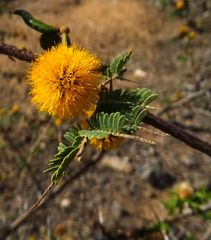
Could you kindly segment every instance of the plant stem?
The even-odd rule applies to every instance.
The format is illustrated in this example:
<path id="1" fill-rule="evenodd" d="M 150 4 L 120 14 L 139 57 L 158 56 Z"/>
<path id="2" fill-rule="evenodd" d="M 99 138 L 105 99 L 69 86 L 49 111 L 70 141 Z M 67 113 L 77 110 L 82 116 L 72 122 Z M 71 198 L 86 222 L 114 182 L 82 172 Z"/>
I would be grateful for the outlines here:
<path id="1" fill-rule="evenodd" d="M 33 52 L 30 51 L 25 49 L 19 49 L 16 47 L 12 45 L 4 44 L 6 43 L 1 43 L 0 46 L 0 54 L 8 55 L 8 56 L 12 58 L 13 57 L 17 58 L 18 59 L 23 61 L 30 62 L 34 61 L 36 57 L 33 53 Z"/>
<path id="2" fill-rule="evenodd" d="M 210 144 L 207 142 L 203 141 L 195 136 L 189 133 L 178 126 L 175 125 L 171 123 L 161 119 L 158 117 L 150 113 L 149 112 L 145 118 L 144 117 L 144 122 L 156 128 L 161 130 L 166 133 L 167 133 L 176 138 L 187 144 L 187 145 L 204 153 L 210 156 L 211 156 L 211 144 Z"/>
<path id="3" fill-rule="evenodd" d="M 205 142 L 198 138 L 187 132 L 181 128 L 173 124 L 161 119 L 150 113 L 147 113 L 149 114 L 145 117 L 144 122 L 156 128 L 161 130 L 166 133 L 167 133 L 185 143 L 191 147 L 200 151 L 210 156 L 211 156 L 211 146 L 209 143 Z M 34 61 L 36 57 L 31 51 L 20 49 L 12 45 L 8 45 L 4 43 L 0 43 L 0 54 L 4 54 L 9 56 L 19 58 L 17 59 L 29 62 L 30 62 Z M 105 84 L 110 81 L 112 80 L 110 79 L 103 84 Z"/>

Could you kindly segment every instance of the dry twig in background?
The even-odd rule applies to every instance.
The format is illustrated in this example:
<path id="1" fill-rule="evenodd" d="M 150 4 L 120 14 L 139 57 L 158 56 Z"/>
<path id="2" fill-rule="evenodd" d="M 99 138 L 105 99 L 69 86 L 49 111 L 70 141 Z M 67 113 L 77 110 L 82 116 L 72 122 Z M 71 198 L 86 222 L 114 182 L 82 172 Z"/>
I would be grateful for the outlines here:
<path id="1" fill-rule="evenodd" d="M 2 229 L 1 228 L 0 236 L 0 240 L 4 240 L 27 221 L 29 217 L 30 217 L 34 214 L 41 208 L 45 206 L 50 200 L 52 200 L 58 195 L 68 186 L 83 175 L 84 174 L 101 160 L 104 154 L 104 151 L 102 151 L 97 154 L 94 158 L 94 160 L 90 161 L 86 164 L 77 172 L 73 175 L 68 177 L 60 184 L 56 187 L 54 189 L 50 194 L 48 194 L 51 189 L 53 185 L 54 184 L 50 184 L 46 189 L 42 195 L 30 209 L 25 213 L 24 213 L 20 216 L 13 222 L 12 222 L 10 226 L 7 226 Z"/>

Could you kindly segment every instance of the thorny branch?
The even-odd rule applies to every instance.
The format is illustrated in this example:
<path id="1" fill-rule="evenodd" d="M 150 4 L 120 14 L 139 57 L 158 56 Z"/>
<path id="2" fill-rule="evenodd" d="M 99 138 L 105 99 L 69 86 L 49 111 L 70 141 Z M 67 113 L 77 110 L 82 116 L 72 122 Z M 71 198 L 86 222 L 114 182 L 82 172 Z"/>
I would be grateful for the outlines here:
<path id="1" fill-rule="evenodd" d="M 1 43 L 0 46 L 0 54 L 3 54 L 8 56 L 12 58 L 14 57 L 18 59 L 23 61 L 32 62 L 34 59 L 35 61 L 36 56 L 31 51 L 24 49 L 20 49 L 12 45 L 4 44 L 6 43 Z"/>
<path id="2" fill-rule="evenodd" d="M 25 222 L 25 220 L 35 212 L 40 204 L 41 204 L 42 201 L 47 195 L 53 186 L 53 183 L 49 184 L 49 185 L 41 196 L 33 205 L 27 212 L 20 216 L 11 224 L 11 228 L 14 229 L 18 227 L 21 223 Z"/>
<path id="3" fill-rule="evenodd" d="M 149 113 L 145 119 L 144 118 L 144 122 L 154 127 L 163 131 L 180 140 L 185 143 L 191 147 L 200 151 L 210 156 L 211 156 L 211 146 L 208 142 L 203 141 L 179 127 L 173 124 L 161 119 L 153 114 Z M 1 44 L 0 45 L 0 54 L 4 54 L 9 56 L 18 58 L 19 60 L 23 60 L 29 62 L 31 62 L 35 60 L 36 56 L 31 52 L 27 50 L 19 49 L 16 47 L 12 45 L 8 45 L 4 43 L 3 43 Z M 200 91 L 198 94 L 202 94 Z M 185 101 L 190 99 L 189 98 L 185 100 Z"/>
<path id="4" fill-rule="evenodd" d="M 148 114 L 144 119 L 143 121 L 148 124 L 167 133 L 176 138 L 180 140 L 185 143 L 191 147 L 200 151 L 210 156 L 211 156 L 211 144 L 207 143 L 208 142 L 203 141 L 195 136 L 182 129 L 182 128 L 171 123 L 161 119 L 150 113 L 148 113 Z"/>
<path id="5" fill-rule="evenodd" d="M 45 205 L 48 201 L 52 199 L 60 193 L 67 185 L 71 183 L 85 173 L 102 158 L 103 151 L 101 152 L 94 162 L 92 161 L 88 163 L 80 170 L 74 175 L 68 178 L 53 191 L 48 195 L 47 195 L 52 187 L 51 183 L 38 201 L 25 213 L 18 218 L 9 226 L 1 230 L 0 235 L 0 240 L 4 239 L 12 233 L 20 226 L 34 213 L 39 209 Z M 173 124 L 163 120 L 150 113 L 149 113 L 144 120 L 144 122 L 171 135 L 172 136 L 184 142 L 191 147 L 200 151 L 210 156 L 211 156 L 211 145 L 203 141 L 189 133 L 185 131 L 181 128 Z M 32 52 L 25 49 L 19 49 L 12 45 L 8 45 L 4 43 L 0 43 L 0 54 L 4 54 L 12 58 L 14 57 L 20 60 L 30 62 L 34 61 L 36 57 Z M 193 214 L 190 213 L 186 215 Z"/>

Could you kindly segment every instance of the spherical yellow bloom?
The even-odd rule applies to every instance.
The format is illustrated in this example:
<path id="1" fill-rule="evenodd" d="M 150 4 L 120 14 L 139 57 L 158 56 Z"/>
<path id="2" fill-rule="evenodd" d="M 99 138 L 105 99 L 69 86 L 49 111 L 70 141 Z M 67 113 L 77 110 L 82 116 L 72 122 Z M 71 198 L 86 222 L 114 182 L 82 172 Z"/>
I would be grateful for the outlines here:
<path id="1" fill-rule="evenodd" d="M 109 150 L 115 148 L 116 148 L 122 143 L 123 139 L 122 137 L 110 136 L 107 137 L 102 139 L 93 138 L 90 140 L 90 144 L 97 148 L 97 149 L 102 150 Z"/>
<path id="2" fill-rule="evenodd" d="M 74 45 L 68 48 L 65 44 L 61 44 L 41 54 L 33 64 L 28 76 L 31 87 L 32 101 L 38 108 L 39 110 L 48 112 L 50 115 L 62 118 L 70 118 L 75 119 L 83 112 L 89 109 L 94 105 L 95 105 L 98 99 L 98 86 L 101 75 L 99 70 L 101 63 L 97 57 L 86 50 L 78 48 Z"/>

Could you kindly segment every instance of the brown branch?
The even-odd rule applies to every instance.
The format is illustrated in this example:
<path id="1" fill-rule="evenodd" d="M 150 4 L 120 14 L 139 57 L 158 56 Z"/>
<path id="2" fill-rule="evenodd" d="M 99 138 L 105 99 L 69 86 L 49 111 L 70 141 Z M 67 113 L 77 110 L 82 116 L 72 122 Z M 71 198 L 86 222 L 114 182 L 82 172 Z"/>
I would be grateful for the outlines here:
<path id="1" fill-rule="evenodd" d="M 41 197 L 38 200 L 27 212 L 23 214 L 14 221 L 11 225 L 1 229 L 0 236 L 0 240 L 6 239 L 6 237 L 13 233 L 16 229 L 22 225 L 31 215 L 35 213 L 46 204 L 64 190 L 67 185 L 73 182 L 86 172 L 92 167 L 97 164 L 102 157 L 103 153 L 102 151 L 95 160 L 87 163 L 84 167 L 73 175 L 68 177 L 63 183 L 56 188 L 48 195 L 47 195 L 52 187 L 52 184 L 48 187 Z M 182 141 L 191 147 L 200 151 L 210 156 L 211 156 L 211 145 L 203 141 L 189 133 L 185 131 L 181 128 L 173 124 L 163 120 L 159 118 L 154 115 L 149 113 L 144 120 L 144 122 L 171 135 L 172 136 Z M 30 62 L 34 61 L 36 57 L 32 52 L 24 49 L 19 49 L 13 45 L 9 45 L 2 43 L 0 45 L 0 54 L 8 55 L 10 57 L 14 57 L 20 60 Z M 188 216 L 195 213 L 189 213 L 185 215 Z M 207 209 L 204 210 L 210 209 L 210 205 Z"/>
<path id="2" fill-rule="evenodd" d="M 189 133 L 185 131 L 181 128 L 173 124 L 163 120 L 149 113 L 145 119 L 144 118 L 144 122 L 157 128 L 165 132 L 182 141 L 191 147 L 200 151 L 207 154 L 207 155 L 211 156 L 211 145 L 208 143 L 203 141 Z M 31 62 L 35 59 L 35 55 L 33 53 L 26 50 L 19 49 L 14 46 L 2 43 L 1 45 L 0 43 L 0 54 L 5 54 L 9 56 L 18 58 L 18 59 L 26 61 Z M 202 92 L 198 92 L 197 94 L 202 94 Z M 184 100 L 181 102 L 184 103 Z"/>
<path id="3" fill-rule="evenodd" d="M 211 156 L 211 145 L 208 143 L 187 132 L 178 126 L 175 125 L 171 123 L 161 119 L 154 115 L 150 113 L 147 113 L 149 114 L 145 117 L 144 122 L 156 128 L 161 130 L 166 133 L 167 133 L 176 138 L 180 140 L 185 143 L 191 147 L 200 151 L 210 156 Z"/>
<path id="4" fill-rule="evenodd" d="M 0 240 L 5 240 L 7 236 L 8 236 L 12 233 L 20 226 L 35 212 L 36 212 L 39 206 L 51 189 L 53 185 L 53 183 L 51 183 L 46 189 L 44 192 L 36 202 L 31 206 L 29 210 L 28 210 L 17 218 L 14 222 L 12 222 L 10 226 L 5 226 L 5 227 L 1 229 L 0 236 Z"/>
<path id="5" fill-rule="evenodd" d="M 79 178 L 84 174 L 91 168 L 94 166 L 101 160 L 103 155 L 104 155 L 104 151 L 103 151 L 98 154 L 97 155 L 93 161 L 90 161 L 83 167 L 77 172 L 73 175 L 64 180 L 61 184 L 54 188 L 54 189 L 51 193 L 47 195 L 47 194 L 52 187 L 52 184 L 48 186 L 48 187 L 42 195 L 34 205 L 25 213 L 24 213 L 20 216 L 13 222 L 12 222 L 10 226 L 6 226 L 0 230 L 0 240 L 4 240 L 22 225 L 26 222 L 29 218 L 30 217 L 40 209 L 46 205 L 49 201 L 53 199 L 65 189 L 68 185 L 72 183 Z"/>
<path id="6" fill-rule="evenodd" d="M 10 57 L 14 57 L 22 61 L 25 61 L 30 62 L 34 61 L 36 57 L 33 53 L 33 52 L 30 51 L 25 49 L 19 49 L 15 46 L 6 44 L 5 43 L 1 43 L 0 46 L 0 54 L 2 54 L 6 55 Z"/>

